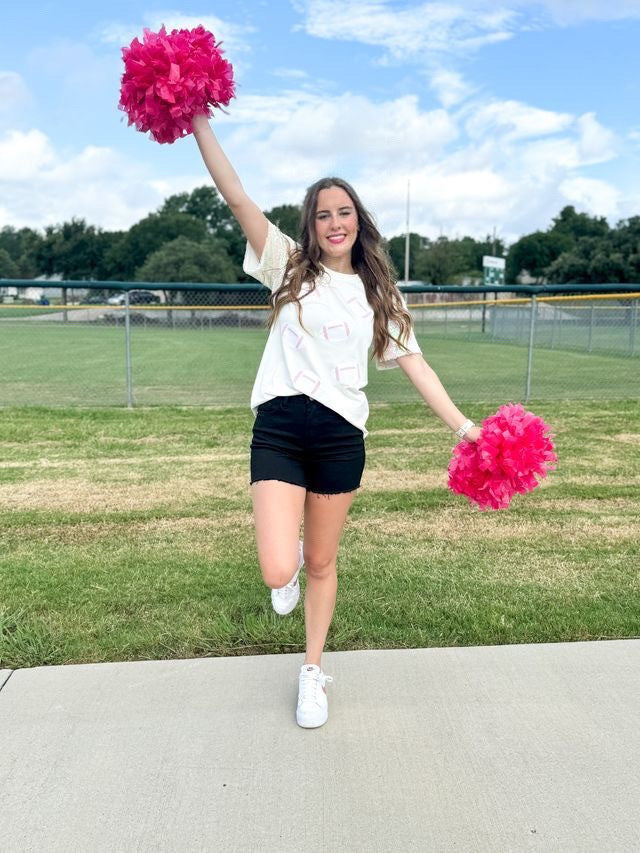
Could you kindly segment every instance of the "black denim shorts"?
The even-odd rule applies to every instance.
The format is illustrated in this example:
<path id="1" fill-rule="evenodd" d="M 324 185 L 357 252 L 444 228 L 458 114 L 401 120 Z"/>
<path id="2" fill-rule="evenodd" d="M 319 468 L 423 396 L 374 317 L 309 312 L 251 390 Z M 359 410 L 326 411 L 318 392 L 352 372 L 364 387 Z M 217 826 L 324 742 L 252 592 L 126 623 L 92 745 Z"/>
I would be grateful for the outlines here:
<path id="1" fill-rule="evenodd" d="M 364 432 L 336 412 L 304 394 L 295 395 L 275 397 L 258 406 L 251 444 L 250 467 L 251 483 L 262 480 L 279 480 L 303 487 L 312 492 L 320 494 L 335 494 L 353 491 L 359 487 L 365 462 Z"/>

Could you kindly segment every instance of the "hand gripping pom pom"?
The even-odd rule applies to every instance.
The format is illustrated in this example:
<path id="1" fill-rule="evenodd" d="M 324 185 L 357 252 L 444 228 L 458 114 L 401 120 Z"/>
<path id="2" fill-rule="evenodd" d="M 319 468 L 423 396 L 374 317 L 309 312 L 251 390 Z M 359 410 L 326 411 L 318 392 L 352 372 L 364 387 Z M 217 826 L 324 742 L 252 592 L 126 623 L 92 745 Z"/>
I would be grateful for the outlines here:
<path id="1" fill-rule="evenodd" d="M 549 427 L 542 419 L 530 412 L 526 412 L 521 404 L 507 404 L 500 407 L 496 413 L 483 421 L 481 433 L 476 442 L 461 441 L 453 450 L 453 456 L 448 467 L 449 480 L 448 487 L 453 492 L 466 496 L 470 502 L 476 502 L 480 510 L 495 509 L 507 509 L 514 493 L 526 493 L 538 485 L 536 475 L 543 479 L 549 470 L 554 469 L 557 458 L 551 438 L 552 434 L 545 434 Z"/>
<path id="2" fill-rule="evenodd" d="M 211 107 L 226 106 L 234 95 L 233 66 L 222 57 L 222 53 L 212 34 L 200 26 L 192 30 L 172 30 L 168 36 L 163 25 L 157 34 L 145 28 L 142 43 L 135 37 L 129 47 L 122 48 L 125 71 L 122 77 L 119 107 L 128 115 L 128 125 L 134 124 L 139 131 L 150 132 L 151 137 L 159 143 L 171 143 L 191 132 L 191 119 L 198 114 L 212 115 Z"/>

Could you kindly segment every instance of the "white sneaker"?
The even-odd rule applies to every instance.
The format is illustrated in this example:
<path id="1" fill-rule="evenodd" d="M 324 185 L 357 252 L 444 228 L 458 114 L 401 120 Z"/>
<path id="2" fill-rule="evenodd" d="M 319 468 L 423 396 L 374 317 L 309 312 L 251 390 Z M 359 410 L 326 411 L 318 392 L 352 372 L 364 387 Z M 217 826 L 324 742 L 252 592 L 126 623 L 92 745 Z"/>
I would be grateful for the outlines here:
<path id="1" fill-rule="evenodd" d="M 328 720 L 328 706 L 327 697 L 324 688 L 325 684 L 333 681 L 332 677 L 324 674 L 317 665 L 305 664 L 301 668 L 299 679 L 299 690 L 296 719 L 299 726 L 307 728 L 319 727 Z"/>
<path id="2" fill-rule="evenodd" d="M 304 563 L 303 550 L 303 543 L 300 539 L 299 546 L 299 558 L 298 567 L 292 579 L 284 587 L 271 590 L 271 597 L 273 609 L 280 615 L 286 615 L 294 609 L 298 602 L 300 595 L 300 589 L 298 577 Z"/>

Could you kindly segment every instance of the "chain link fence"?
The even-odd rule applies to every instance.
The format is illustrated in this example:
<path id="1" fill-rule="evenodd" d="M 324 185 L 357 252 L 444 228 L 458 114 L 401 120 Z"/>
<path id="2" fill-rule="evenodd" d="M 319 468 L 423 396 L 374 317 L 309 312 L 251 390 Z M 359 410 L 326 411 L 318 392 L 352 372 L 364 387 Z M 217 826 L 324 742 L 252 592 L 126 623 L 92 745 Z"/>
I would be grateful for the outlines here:
<path id="1" fill-rule="evenodd" d="M 0 352 L 3 367 L 0 382 L 0 405 L 181 405 L 246 406 L 267 335 L 268 291 L 259 285 L 146 285 L 109 282 L 59 283 L 0 281 Z M 424 355 L 456 402 L 640 397 L 639 285 L 570 286 L 590 293 L 567 293 L 568 286 L 506 288 L 415 285 L 403 288 Z M 371 361 L 367 394 L 372 403 L 418 400 L 417 393 L 401 371 L 378 371 Z"/>

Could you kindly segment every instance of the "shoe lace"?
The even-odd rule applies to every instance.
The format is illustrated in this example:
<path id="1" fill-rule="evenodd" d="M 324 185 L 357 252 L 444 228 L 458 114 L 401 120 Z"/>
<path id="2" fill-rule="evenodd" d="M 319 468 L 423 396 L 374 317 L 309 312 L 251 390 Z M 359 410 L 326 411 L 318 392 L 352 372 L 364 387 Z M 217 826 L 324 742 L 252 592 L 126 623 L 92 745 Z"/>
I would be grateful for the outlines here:
<path id="1" fill-rule="evenodd" d="M 300 680 L 299 698 L 301 702 L 315 701 L 318 688 L 324 686 L 324 684 L 333 682 L 333 677 L 322 673 L 320 674 L 304 675 Z"/>

